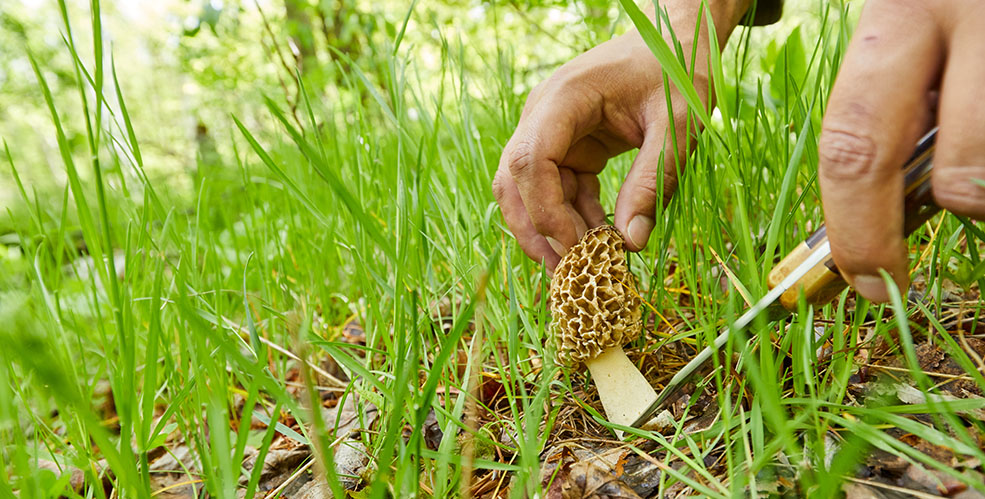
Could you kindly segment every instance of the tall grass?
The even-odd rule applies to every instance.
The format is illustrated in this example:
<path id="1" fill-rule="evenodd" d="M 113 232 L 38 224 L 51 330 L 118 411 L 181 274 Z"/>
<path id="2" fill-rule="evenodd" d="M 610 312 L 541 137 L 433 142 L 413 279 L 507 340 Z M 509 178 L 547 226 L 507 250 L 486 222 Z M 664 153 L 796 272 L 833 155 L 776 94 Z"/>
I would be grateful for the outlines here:
<path id="1" fill-rule="evenodd" d="M 261 467 L 241 468 L 248 443 L 265 455 L 276 432 L 315 448 L 320 471 L 338 497 L 344 493 L 333 463 L 337 421 L 323 419 L 312 366 L 329 357 L 353 380 L 337 394 L 380 409 L 377 424 L 359 435 L 371 460 L 366 497 L 447 496 L 467 491 L 473 474 L 492 469 L 510 472 L 514 497 L 539 495 L 542 454 L 561 413 L 585 378 L 557 368 L 547 338 L 546 273 L 521 253 L 507 233 L 490 193 L 492 171 L 522 107 L 508 53 L 501 49 L 482 78 L 462 70 L 477 41 L 444 42 L 444 76 L 433 93 L 415 78 L 413 49 L 395 39 L 380 73 L 369 76 L 340 53 L 344 90 L 367 97 L 365 106 L 341 108 L 304 90 L 298 121 L 274 97 L 262 103 L 270 129 L 233 118 L 235 190 L 218 178 L 203 177 L 194 207 L 176 206 L 144 172 L 139 125 L 131 122 L 111 54 L 101 46 L 100 1 L 93 0 L 87 29 L 73 27 L 61 1 L 66 50 L 73 58 L 83 123 L 64 123 L 46 82 L 45 67 L 33 66 L 38 88 L 50 114 L 68 183 L 59 199 L 44 199 L 17 181 L 29 218 L 11 221 L 18 230 L 18 257 L 6 257 L 17 278 L 0 285 L 0 491 L 34 498 L 68 493 L 69 479 L 37 468 L 38 458 L 84 471 L 87 497 L 102 497 L 101 480 L 111 480 L 117 497 L 145 497 L 151 484 L 150 454 L 184 441 L 201 463 L 193 485 L 215 497 L 255 496 Z M 675 341 L 702 347 L 746 307 L 736 289 L 761 297 L 771 265 L 820 222 L 815 150 L 826 99 L 850 33 L 849 7 L 817 2 L 816 21 L 770 44 L 748 29 L 712 52 L 714 111 L 705 110 L 690 92 L 695 119 L 704 124 L 673 203 L 658 208 L 656 237 L 633 262 L 655 316 L 656 333 L 636 346 L 653 351 Z M 974 285 L 982 278 L 980 227 L 945 214 L 910 236 L 932 302 L 907 304 L 897 293 L 891 306 L 871 307 L 848 292 L 822 310 L 803 306 L 793 318 L 740 331 L 725 349 L 742 354 L 738 371 L 718 368 L 708 382 L 716 391 L 721 414 L 706 431 L 665 435 L 636 430 L 633 435 L 655 442 L 665 463 L 681 459 L 687 467 L 661 476 L 661 494 L 680 480 L 706 496 L 725 496 L 758 489 L 774 475 L 789 470 L 803 493 L 832 494 L 870 448 L 882 449 L 969 481 L 966 477 L 890 437 L 883 430 L 894 426 L 985 461 L 968 433 L 954 432 L 956 412 L 982 404 L 930 402 L 924 407 L 852 405 L 845 400 L 861 332 L 895 339 L 914 373 L 914 332 L 943 345 L 982 387 L 985 379 L 939 321 L 944 278 Z M 659 35 L 630 2 L 623 2 L 675 85 L 689 89 L 688 55 Z M 508 407 L 477 427 L 477 382 L 491 377 L 502 384 Z M 603 206 L 610 206 L 631 157 L 614 159 L 603 179 Z M 343 341 L 340 325 L 355 319 L 365 331 L 365 346 Z M 73 154 L 64 131 L 84 129 L 88 151 L 83 160 Z M 435 451 L 428 447 L 423 429 L 431 411 L 444 436 Z M 921 425 L 899 415 L 909 410 L 930 414 L 940 425 Z M 302 435 L 273 424 L 285 415 L 302 422 Z M 713 452 L 727 463 L 725 477 L 709 470 Z M 91 35 L 93 54 L 79 54 L 75 40 Z M 6 148 L 12 172 L 20 170 L 16 143 Z M 75 230 L 85 242 L 84 258 L 71 251 Z M 819 364 L 815 351 L 829 341 L 831 358 Z M 294 368 L 300 368 L 304 389 L 292 390 Z M 914 313 L 929 319 L 929 327 L 909 323 Z M 499 449 L 504 462 L 476 449 Z M 444 301 L 449 317 L 435 316 Z M 266 429 L 249 429 L 258 418 Z M 932 384 L 917 376 L 922 391 Z"/>

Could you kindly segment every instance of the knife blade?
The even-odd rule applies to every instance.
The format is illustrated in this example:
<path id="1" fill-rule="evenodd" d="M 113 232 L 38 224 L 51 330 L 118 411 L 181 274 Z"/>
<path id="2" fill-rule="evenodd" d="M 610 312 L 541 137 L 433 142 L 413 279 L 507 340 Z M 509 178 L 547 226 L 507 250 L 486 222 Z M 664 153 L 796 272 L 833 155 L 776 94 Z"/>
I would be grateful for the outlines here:
<path id="1" fill-rule="evenodd" d="M 636 428 L 646 423 L 668 401 L 683 388 L 692 375 L 700 369 L 726 342 L 732 331 L 744 329 L 764 310 L 774 303 L 783 293 L 790 289 L 802 278 L 816 266 L 830 256 L 830 243 L 826 240 L 780 283 L 772 289 L 735 321 L 731 327 L 724 328 L 711 345 L 703 350 L 675 374 L 648 409 L 631 425 Z"/>
<path id="2" fill-rule="evenodd" d="M 704 349 L 675 374 L 650 406 L 630 426 L 640 427 L 646 423 L 668 403 L 677 399 L 677 395 L 694 374 L 698 372 L 727 341 L 732 331 L 745 329 L 761 312 L 770 308 L 779 299 L 784 316 L 796 308 L 802 293 L 809 304 L 822 305 L 840 294 L 847 285 L 830 257 L 831 251 L 825 228 L 824 224 L 776 265 L 768 277 L 770 291 L 744 313 L 730 326 L 725 327 L 710 345 Z M 930 183 L 937 129 L 936 127 L 919 140 L 911 157 L 904 165 L 904 237 L 912 232 L 937 212 L 939 208 L 933 202 Z"/>

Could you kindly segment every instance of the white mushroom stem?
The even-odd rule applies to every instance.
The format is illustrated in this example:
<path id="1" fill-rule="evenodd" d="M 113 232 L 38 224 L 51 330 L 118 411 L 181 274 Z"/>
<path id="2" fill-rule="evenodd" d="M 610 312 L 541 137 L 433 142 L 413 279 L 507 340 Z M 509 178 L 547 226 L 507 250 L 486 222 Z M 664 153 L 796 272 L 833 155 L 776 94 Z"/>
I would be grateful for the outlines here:
<path id="1" fill-rule="evenodd" d="M 607 349 L 593 359 L 585 362 L 591 373 L 599 394 L 607 419 L 612 423 L 629 426 L 656 400 L 657 394 L 635 365 L 629 360 L 621 346 L 615 346 Z M 617 432 L 620 438 L 623 432 Z"/>

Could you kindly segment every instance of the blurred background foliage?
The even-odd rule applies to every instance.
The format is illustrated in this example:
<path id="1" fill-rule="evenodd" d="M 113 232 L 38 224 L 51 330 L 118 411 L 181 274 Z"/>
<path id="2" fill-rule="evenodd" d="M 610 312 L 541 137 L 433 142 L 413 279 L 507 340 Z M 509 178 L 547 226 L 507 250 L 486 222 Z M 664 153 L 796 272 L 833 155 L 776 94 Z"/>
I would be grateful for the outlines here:
<path id="1" fill-rule="evenodd" d="M 433 99 L 460 100 L 462 91 L 486 107 L 509 113 L 534 85 L 571 57 L 626 29 L 629 23 L 616 3 L 599 0 L 538 0 L 530 2 L 365 0 L 130 0 L 105 3 L 103 30 L 142 149 L 148 174 L 180 207 L 195 200 L 197 180 L 204 174 L 237 177 L 237 172 L 222 165 L 235 164 L 232 115 L 239 117 L 252 131 L 277 130 L 262 104 L 264 95 L 292 110 L 293 118 L 300 123 L 298 74 L 311 96 L 327 107 L 354 113 L 380 113 L 363 86 L 347 80 L 362 77 L 381 91 L 395 71 L 410 71 L 426 105 Z M 49 81 L 57 109 L 66 123 L 82 124 L 70 53 L 65 49 L 62 22 L 45 0 L 6 0 L 0 3 L 0 135 L 16 153 L 9 161 L 0 149 L 0 206 L 17 217 L 25 216 L 9 165 L 13 160 L 25 184 L 40 196 L 57 200 L 48 207 L 56 220 L 67 184 L 51 122 L 28 59 L 31 53 Z M 767 71 L 791 29 L 805 24 L 796 36 L 810 36 L 812 9 L 797 9 L 802 2 L 788 2 L 786 19 L 778 25 L 752 32 L 753 45 L 775 54 L 764 63 Z M 73 26 L 87 27 L 86 1 L 72 0 L 66 3 Z M 66 129 L 74 155 L 87 154 L 82 126 Z M 398 39 L 397 60 L 414 63 L 394 68 L 389 52 Z M 0 217 L 0 236 L 12 231 L 11 217 Z M 91 54 L 89 37 L 79 36 L 81 56 Z M 116 170 L 110 182 L 125 182 L 128 172 Z M 440 90 L 454 81 L 467 82 L 453 92 Z M 764 76 L 761 68 L 744 75 L 751 81 Z M 443 62 L 450 59 L 457 63 L 453 69 Z M 398 32 L 408 16 L 406 31 Z M 460 71 L 454 80 L 448 71 Z M 504 87 L 510 95 L 497 95 Z M 502 116 L 509 123 L 516 117 Z"/>
<path id="2" fill-rule="evenodd" d="M 410 3 L 406 1 L 300 0 L 130 0 L 104 3 L 104 39 L 110 51 L 141 143 L 149 175 L 186 203 L 195 196 L 196 178 L 210 168 L 218 176 L 232 153 L 232 114 L 256 131 L 275 129 L 264 111 L 263 95 L 291 109 L 296 120 L 300 94 L 294 71 L 300 74 L 310 95 L 327 106 L 359 112 L 374 112 L 361 85 L 347 85 L 346 78 L 356 78 L 349 66 L 358 66 L 363 77 L 379 80 L 392 72 L 388 62 L 393 39 L 401 38 L 398 58 L 413 59 L 413 74 L 432 99 L 446 74 L 443 53 L 453 52 L 467 78 L 499 72 L 501 53 L 511 58 L 510 67 L 525 68 L 518 74 L 510 74 L 516 96 L 524 95 L 531 85 L 565 60 L 607 38 L 620 22 L 616 4 L 599 0 L 571 3 L 556 1 L 517 2 L 451 1 Z M 52 15 L 58 8 L 41 0 L 6 0 L 0 3 L 0 135 L 9 145 L 23 182 L 43 197 L 60 196 L 67 185 L 51 123 L 29 61 L 31 53 L 49 80 L 57 108 L 63 115 L 80 109 L 70 54 L 64 48 L 62 20 Z M 0 207 L 23 216 L 6 153 L 0 150 Z M 74 26 L 87 28 L 86 1 L 71 0 L 68 14 Z M 82 127 L 66 129 L 74 154 L 85 154 L 85 135 Z M 497 96 L 480 87 L 470 87 L 475 97 L 494 107 Z M 80 55 L 91 54 L 89 38 L 79 35 Z M 10 231 L 11 219 L 0 216 L 0 234 Z M 81 115 L 62 116 L 65 123 L 82 124 Z M 397 33 L 406 16 L 411 15 L 405 33 Z M 370 81 L 380 89 L 386 82 Z M 457 98 L 449 91 L 445 99 Z"/>

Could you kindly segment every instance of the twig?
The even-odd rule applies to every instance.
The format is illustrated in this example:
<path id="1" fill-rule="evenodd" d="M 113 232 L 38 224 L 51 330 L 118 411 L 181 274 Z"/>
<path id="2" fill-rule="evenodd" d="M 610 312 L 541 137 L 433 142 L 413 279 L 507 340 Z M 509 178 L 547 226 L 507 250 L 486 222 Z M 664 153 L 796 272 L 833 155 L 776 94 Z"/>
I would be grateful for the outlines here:
<path id="1" fill-rule="evenodd" d="M 968 376 L 947 374 L 934 372 L 924 371 L 924 373 L 930 376 L 958 380 L 962 380 L 974 382 L 975 380 Z M 897 367 L 887 366 L 869 363 L 864 363 L 863 366 L 864 366 L 881 370 L 901 372 L 909 373 L 911 369 Z"/>
<path id="2" fill-rule="evenodd" d="M 301 467 L 278 487 L 265 496 L 271 498 L 277 497 L 283 490 L 311 467 L 316 461 L 312 455 L 312 458 L 305 464 Z"/>
<path id="3" fill-rule="evenodd" d="M 202 478 L 196 480 L 192 480 L 176 483 L 154 491 L 151 495 L 152 497 L 160 495 L 162 493 L 171 489 L 203 482 Z"/>
<path id="4" fill-rule="evenodd" d="M 345 388 L 349 384 L 343 381 L 317 366 L 299 357 L 285 348 L 278 345 L 263 336 L 258 336 L 261 343 L 270 347 L 293 360 L 306 363 L 312 370 L 337 385 L 338 388 Z M 244 334 L 248 335 L 247 331 L 229 319 L 223 316 L 222 318 L 225 322 L 227 326 L 235 331 L 239 334 Z"/>

